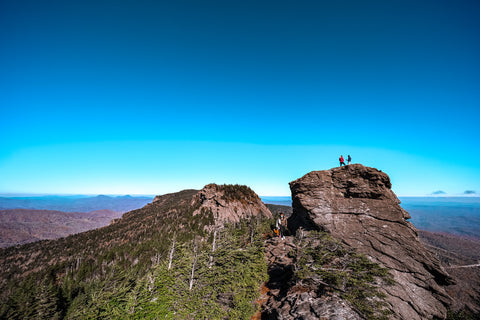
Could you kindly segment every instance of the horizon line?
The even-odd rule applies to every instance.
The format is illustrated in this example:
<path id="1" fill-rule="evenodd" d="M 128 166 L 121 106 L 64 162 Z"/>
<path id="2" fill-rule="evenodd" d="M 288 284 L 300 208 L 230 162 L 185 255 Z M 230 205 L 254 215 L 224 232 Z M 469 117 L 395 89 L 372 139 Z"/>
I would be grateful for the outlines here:
<path id="1" fill-rule="evenodd" d="M 164 194 L 145 194 L 123 193 L 111 193 L 113 194 L 105 193 L 42 193 L 36 193 L 20 192 L 18 193 L 12 192 L 10 193 L 0 193 L 0 197 L 14 198 L 19 197 L 42 197 L 47 196 L 70 197 L 95 197 L 99 196 L 120 197 L 124 197 L 128 196 L 135 197 L 153 197 Z M 470 198 L 480 198 L 480 194 L 449 194 L 434 194 L 414 195 L 410 194 L 406 195 L 395 195 L 398 197 L 420 197 L 443 198 L 459 197 Z M 275 198 L 280 198 L 291 197 L 291 195 L 257 195 L 261 198 L 266 198 L 270 197 Z"/>

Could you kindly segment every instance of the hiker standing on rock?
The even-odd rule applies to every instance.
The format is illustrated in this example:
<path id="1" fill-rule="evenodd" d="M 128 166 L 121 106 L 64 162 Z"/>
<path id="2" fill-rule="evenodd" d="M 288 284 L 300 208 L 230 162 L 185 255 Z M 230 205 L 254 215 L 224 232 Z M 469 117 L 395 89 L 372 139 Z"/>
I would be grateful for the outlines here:
<path id="1" fill-rule="evenodd" d="M 352 156 L 348 155 L 347 160 L 347 164 L 350 165 L 351 163 L 351 157 Z"/>
<path id="2" fill-rule="evenodd" d="M 282 212 L 276 222 L 276 229 L 279 230 L 279 237 L 283 238 L 281 239 L 284 240 L 285 238 L 285 233 L 287 226 L 287 220 L 283 213 Z"/>
<path id="3" fill-rule="evenodd" d="M 341 155 L 339 159 L 340 163 L 340 166 L 344 165 L 345 166 L 346 165 L 344 161 L 343 155 Z"/>

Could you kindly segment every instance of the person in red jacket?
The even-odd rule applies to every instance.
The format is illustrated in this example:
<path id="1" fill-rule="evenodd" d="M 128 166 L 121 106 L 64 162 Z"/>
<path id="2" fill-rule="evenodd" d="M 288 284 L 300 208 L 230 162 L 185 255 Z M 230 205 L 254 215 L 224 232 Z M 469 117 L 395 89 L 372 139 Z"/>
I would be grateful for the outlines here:
<path id="1" fill-rule="evenodd" d="M 345 166 L 346 165 L 344 161 L 343 155 L 341 155 L 339 159 L 340 163 L 340 166 L 344 165 Z"/>

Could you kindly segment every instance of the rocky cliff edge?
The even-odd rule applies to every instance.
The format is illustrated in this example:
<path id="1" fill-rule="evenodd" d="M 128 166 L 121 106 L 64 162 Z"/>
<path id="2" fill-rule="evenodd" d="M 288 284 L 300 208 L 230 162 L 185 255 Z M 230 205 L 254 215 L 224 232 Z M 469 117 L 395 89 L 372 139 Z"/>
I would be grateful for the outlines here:
<path id="1" fill-rule="evenodd" d="M 427 251 L 420 242 L 415 227 L 407 220 L 411 217 L 400 205 L 400 201 L 391 189 L 391 183 L 388 175 L 376 169 L 356 164 L 323 171 L 313 171 L 290 183 L 292 193 L 293 213 L 288 223 L 293 233 L 299 229 L 326 231 L 349 247 L 353 248 L 366 255 L 373 261 L 391 270 L 396 284 L 382 288 L 387 296 L 386 300 L 394 314 L 391 318 L 400 319 L 419 320 L 437 318 L 444 319 L 451 299 L 443 287 L 452 283 L 452 279 L 441 266 L 437 258 Z"/>

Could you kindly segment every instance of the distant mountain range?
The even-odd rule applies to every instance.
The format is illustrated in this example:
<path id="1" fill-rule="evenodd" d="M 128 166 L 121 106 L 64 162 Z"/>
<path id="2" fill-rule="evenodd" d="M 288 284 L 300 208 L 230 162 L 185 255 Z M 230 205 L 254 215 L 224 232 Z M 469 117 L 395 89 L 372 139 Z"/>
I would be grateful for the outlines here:
<path id="1" fill-rule="evenodd" d="M 48 239 L 56 239 L 70 235 L 102 227 L 107 225 L 113 220 L 121 217 L 122 213 L 106 209 L 94 211 L 86 213 L 76 212 L 67 212 L 47 210 L 15 209 L 9 209 L 7 210 L 0 210 L 0 247 L 5 247 Z"/>
<path id="2" fill-rule="evenodd" d="M 438 196 L 432 197 L 399 197 L 402 207 L 409 212 L 411 217 L 410 221 L 419 229 L 432 232 L 443 232 L 462 236 L 472 238 L 480 239 L 480 197 L 464 196 L 458 197 Z M 261 197 L 265 203 L 288 206 L 292 205 L 291 197 Z"/>
<path id="3" fill-rule="evenodd" d="M 0 197 L 0 247 L 5 247 L 48 239 L 56 239 L 70 235 L 106 226 L 114 219 L 120 218 L 123 213 L 140 208 L 151 202 L 154 197 L 112 196 L 100 195 L 91 197 L 85 196 L 57 196 L 50 195 L 46 196 Z"/>
<path id="4" fill-rule="evenodd" d="M 140 208 L 153 201 L 153 197 L 143 196 L 108 196 L 104 195 L 94 196 L 83 196 L 79 195 L 65 196 L 48 195 L 44 196 L 0 197 L 0 210 L 7 210 L 0 213 L 0 247 L 3 247 L 45 239 L 53 239 L 80 232 L 97 228 L 108 225 L 112 219 L 116 219 L 126 212 Z M 480 197 L 465 196 L 459 197 L 438 196 L 430 197 L 400 197 L 402 207 L 408 211 L 412 217 L 410 221 L 419 229 L 434 232 L 443 232 L 480 239 Z M 289 210 L 279 209 L 285 213 L 291 212 L 292 199 L 288 196 L 266 196 L 261 198 L 264 203 L 275 205 L 289 206 Z"/>
<path id="5" fill-rule="evenodd" d="M 456 196 L 469 196 L 480 197 L 480 194 L 473 190 L 466 190 L 461 194 L 450 194 L 442 190 L 438 190 L 433 192 L 428 196 L 439 196 L 443 197 Z"/>
<path id="6" fill-rule="evenodd" d="M 67 212 L 88 212 L 107 209 L 123 213 L 140 208 L 153 200 L 153 197 L 149 197 L 117 196 L 111 196 L 99 195 L 92 197 L 66 196 L 38 196 L 16 197 L 0 197 L 0 209 L 24 209 L 47 210 L 55 210 Z"/>
<path id="7" fill-rule="evenodd" d="M 480 198 L 476 197 L 401 197 L 401 206 L 410 213 L 411 217 L 410 221 L 414 224 L 416 228 L 432 232 L 444 232 L 472 238 L 480 239 Z"/>

